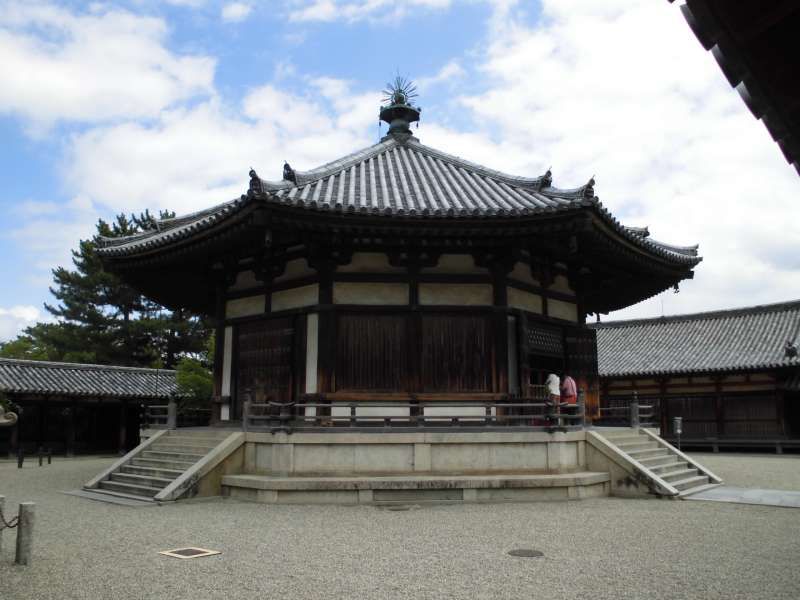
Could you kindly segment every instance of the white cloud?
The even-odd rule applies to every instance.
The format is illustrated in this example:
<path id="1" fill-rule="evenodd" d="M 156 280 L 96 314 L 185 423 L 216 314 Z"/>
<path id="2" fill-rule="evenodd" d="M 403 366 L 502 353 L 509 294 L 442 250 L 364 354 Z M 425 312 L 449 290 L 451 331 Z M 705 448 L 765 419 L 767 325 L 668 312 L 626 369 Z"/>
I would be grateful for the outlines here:
<path id="1" fill-rule="evenodd" d="M 369 144 L 372 140 L 365 136 L 377 112 L 378 96 L 353 94 L 346 83 L 332 78 L 308 81 L 320 92 L 311 96 L 296 96 L 269 85 L 254 89 L 244 98 L 241 106 L 227 106 L 214 99 L 191 108 L 166 111 L 155 124 L 127 123 L 96 128 L 74 138 L 66 172 L 71 191 L 97 205 L 116 211 L 131 211 L 169 209 L 183 214 L 235 198 L 246 191 L 249 181 L 247 173 L 252 165 L 264 179 L 281 179 L 283 159 L 299 170 L 312 168 Z"/>
<path id="2" fill-rule="evenodd" d="M 72 12 L 48 3 L 24 3 L 0 2 L 0 89 L 0 112 L 22 115 L 40 129 L 58 120 L 94 122 L 120 118 L 154 117 L 166 107 L 200 94 L 208 94 L 213 90 L 214 60 L 205 56 L 175 54 L 166 48 L 167 26 L 161 19 L 135 15 L 127 11 L 97 8 L 89 13 Z"/>
<path id="3" fill-rule="evenodd" d="M 294 0 L 291 4 L 289 16 L 292 21 L 339 21 L 354 22 L 369 19 L 385 21 L 401 18 L 411 14 L 416 8 L 423 8 L 439 10 L 449 8 L 452 0 L 406 0 L 402 3 L 395 0 Z"/>
<path id="4" fill-rule="evenodd" d="M 422 77 L 415 80 L 416 86 L 420 92 L 426 92 L 438 85 L 459 80 L 466 76 L 466 71 L 457 60 L 451 60 L 444 65 L 435 75 L 427 77 Z"/>
<path id="5" fill-rule="evenodd" d="M 25 328 L 35 324 L 42 316 L 41 311 L 34 306 L 26 305 L 16 305 L 5 308 L 0 306 L 0 342 L 6 341 L 15 337 Z"/>
<path id="6" fill-rule="evenodd" d="M 800 246 L 800 228 L 788 225 L 800 222 L 800 181 L 760 122 L 754 119 L 724 78 L 710 53 L 701 48 L 676 6 L 640 0 L 622 0 L 600 3 L 589 0 L 544 0 L 542 17 L 535 26 L 524 26 L 507 2 L 493 25 L 485 60 L 478 64 L 486 90 L 478 95 L 463 95 L 459 100 L 474 118 L 479 132 L 468 135 L 426 125 L 423 140 L 465 153 L 475 159 L 507 171 L 536 175 L 552 164 L 556 186 L 574 187 L 596 175 L 598 196 L 615 215 L 631 225 L 649 225 L 655 238 L 678 244 L 700 243 L 704 261 L 696 269 L 696 280 L 682 284 L 680 295 L 670 292 L 614 316 L 660 315 L 662 299 L 667 314 L 783 300 L 800 296 L 800 265 L 792 250 Z"/>
<path id="7" fill-rule="evenodd" d="M 252 13 L 252 5 L 244 2 L 232 2 L 223 6 L 221 13 L 222 20 L 229 23 L 240 22 L 246 19 Z"/>

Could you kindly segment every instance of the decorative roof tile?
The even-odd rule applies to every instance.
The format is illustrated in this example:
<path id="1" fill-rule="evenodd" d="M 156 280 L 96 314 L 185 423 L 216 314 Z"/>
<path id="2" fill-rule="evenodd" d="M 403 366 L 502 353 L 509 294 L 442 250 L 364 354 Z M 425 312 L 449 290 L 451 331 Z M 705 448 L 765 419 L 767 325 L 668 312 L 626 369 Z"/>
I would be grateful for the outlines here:
<path id="1" fill-rule="evenodd" d="M 291 179 L 276 182 L 263 180 L 251 169 L 249 193 L 238 199 L 191 215 L 159 221 L 156 229 L 129 237 L 102 239 L 100 254 L 107 256 L 125 256 L 167 245 L 214 226 L 252 203 L 260 203 L 345 214 L 412 219 L 510 219 L 591 208 L 616 232 L 636 245 L 672 262 L 685 265 L 695 265 L 701 260 L 697 255 L 697 247 L 676 247 L 653 240 L 646 229 L 625 227 L 606 210 L 595 195 L 593 178 L 585 185 L 572 189 L 561 189 L 552 186 L 552 176 L 549 170 L 541 177 L 529 178 L 509 175 L 423 145 L 414 136 L 388 136 L 379 143 L 309 171 L 294 171 L 287 164 L 283 172 L 291 174 Z"/>
<path id="2" fill-rule="evenodd" d="M 800 329 L 800 300 L 783 303 L 726 310 L 648 319 L 611 322 L 591 325 L 597 330 L 598 364 L 600 376 L 650 376 L 671 374 L 746 370 L 791 367 L 800 367 L 800 356 L 788 357 L 784 349 L 787 340 L 796 340 Z"/>
<path id="3" fill-rule="evenodd" d="M 68 396 L 122 398 L 168 398 L 171 394 L 178 393 L 174 370 L 168 370 L 39 361 L 0 358 L 0 392 L 11 393 L 46 394 L 55 394 Z"/>

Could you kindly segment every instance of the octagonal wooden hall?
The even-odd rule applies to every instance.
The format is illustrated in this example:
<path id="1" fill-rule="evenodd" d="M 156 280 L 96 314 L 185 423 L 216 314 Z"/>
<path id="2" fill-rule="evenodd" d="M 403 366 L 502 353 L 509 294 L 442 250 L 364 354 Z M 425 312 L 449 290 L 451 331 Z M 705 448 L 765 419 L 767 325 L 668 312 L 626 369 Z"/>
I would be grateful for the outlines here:
<path id="1" fill-rule="evenodd" d="M 391 90 L 379 116 L 391 126 L 379 143 L 309 171 L 297 171 L 284 164 L 282 181 L 266 181 L 251 170 L 249 188 L 242 197 L 196 213 L 158 222 L 156 228 L 131 237 L 105 240 L 99 252 L 106 267 L 160 303 L 213 315 L 217 322 L 215 376 L 217 421 L 240 420 L 244 402 L 283 404 L 288 419 L 345 413 L 358 401 L 358 416 L 436 413 L 436 402 L 517 402 L 534 397 L 549 372 L 572 374 L 591 399 L 597 372 L 594 332 L 585 326 L 586 314 L 612 311 L 633 304 L 691 277 L 698 262 L 697 247 L 678 247 L 653 240 L 646 229 L 623 226 L 605 209 L 595 194 L 594 180 L 572 190 L 554 187 L 550 172 L 532 178 L 509 175 L 423 145 L 409 127 L 421 114 L 401 85 Z M 336 425 L 332 419 L 316 421 L 316 425 Z"/>

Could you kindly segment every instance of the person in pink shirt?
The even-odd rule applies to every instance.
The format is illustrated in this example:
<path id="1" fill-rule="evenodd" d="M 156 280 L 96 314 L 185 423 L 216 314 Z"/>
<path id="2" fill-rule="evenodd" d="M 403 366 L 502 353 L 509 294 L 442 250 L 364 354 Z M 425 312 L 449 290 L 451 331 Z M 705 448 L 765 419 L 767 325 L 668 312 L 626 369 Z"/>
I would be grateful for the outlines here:
<path id="1" fill-rule="evenodd" d="M 561 392 L 561 402 L 573 405 L 577 404 L 577 388 L 575 380 L 570 375 L 564 375 L 561 380 L 560 390 Z"/>

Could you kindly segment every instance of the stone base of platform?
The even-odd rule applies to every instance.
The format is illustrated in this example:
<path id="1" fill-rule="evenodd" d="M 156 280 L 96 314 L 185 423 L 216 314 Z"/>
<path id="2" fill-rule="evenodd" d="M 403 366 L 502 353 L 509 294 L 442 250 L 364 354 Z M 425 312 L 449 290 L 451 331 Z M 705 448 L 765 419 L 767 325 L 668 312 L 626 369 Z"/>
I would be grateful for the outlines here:
<path id="1" fill-rule="evenodd" d="M 564 474 L 503 474 L 481 475 L 422 475 L 307 477 L 284 477 L 264 475 L 227 475 L 222 478 L 223 495 L 236 499 L 275 504 L 385 504 L 395 503 L 410 504 L 425 503 L 553 501 L 608 496 L 610 492 L 610 478 L 608 473 L 579 472 Z"/>

